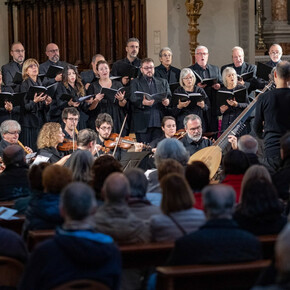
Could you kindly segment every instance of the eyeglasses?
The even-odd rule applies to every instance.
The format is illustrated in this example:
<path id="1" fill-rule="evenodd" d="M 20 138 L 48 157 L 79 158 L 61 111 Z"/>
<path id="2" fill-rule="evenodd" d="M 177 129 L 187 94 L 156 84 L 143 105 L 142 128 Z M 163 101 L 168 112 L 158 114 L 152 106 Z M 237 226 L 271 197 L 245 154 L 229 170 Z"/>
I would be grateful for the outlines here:
<path id="1" fill-rule="evenodd" d="M 194 78 L 191 76 L 189 77 L 183 78 L 183 80 L 192 80 Z"/>
<path id="2" fill-rule="evenodd" d="M 77 122 L 79 119 L 80 118 L 67 118 L 67 120 L 72 121 L 73 121 Z"/>
<path id="3" fill-rule="evenodd" d="M 153 70 L 154 68 L 154 66 L 150 66 L 152 67 L 143 67 L 144 70 Z"/>
<path id="4" fill-rule="evenodd" d="M 162 53 L 162 57 L 171 57 L 173 55 L 169 53 L 169 54 L 164 53 L 163 55 Z"/>
<path id="5" fill-rule="evenodd" d="M 27 67 L 30 68 L 39 67 L 35 64 L 32 64 Z"/>
<path id="6" fill-rule="evenodd" d="M 278 51 L 274 51 L 270 52 L 270 55 L 279 55 L 281 53 Z"/>
<path id="7" fill-rule="evenodd" d="M 18 131 L 10 132 L 9 131 L 5 133 L 12 135 L 20 134 L 21 131 Z"/>
<path id="8" fill-rule="evenodd" d="M 112 130 L 112 127 L 101 127 L 99 128 L 103 131 L 108 131 Z"/>
<path id="9" fill-rule="evenodd" d="M 205 53 L 199 52 L 197 53 L 196 54 L 196 55 L 203 56 L 209 55 L 207 54 L 209 53 L 203 52 Z"/>
<path id="10" fill-rule="evenodd" d="M 53 53 L 59 52 L 59 49 L 52 49 L 54 50 L 49 50 L 46 52 Z"/>
<path id="11" fill-rule="evenodd" d="M 13 52 L 20 53 L 24 53 L 25 51 L 26 50 L 21 50 L 17 49 L 19 50 L 13 50 Z"/>

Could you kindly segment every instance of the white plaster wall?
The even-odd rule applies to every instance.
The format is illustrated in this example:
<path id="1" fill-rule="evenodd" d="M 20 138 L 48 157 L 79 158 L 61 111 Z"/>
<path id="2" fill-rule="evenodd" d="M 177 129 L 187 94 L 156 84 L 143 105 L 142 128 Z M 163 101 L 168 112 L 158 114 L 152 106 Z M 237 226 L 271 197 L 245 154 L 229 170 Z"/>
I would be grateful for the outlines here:
<path id="1" fill-rule="evenodd" d="M 198 21 L 199 25 L 198 27 L 200 31 L 198 38 L 199 43 L 208 47 L 210 55 L 209 58 L 209 63 L 220 66 L 231 61 L 231 51 L 232 47 L 239 44 L 239 17 L 238 19 L 239 0 L 203 0 L 204 5 L 201 10 L 201 15 Z M 189 36 L 187 31 L 188 27 L 188 18 L 186 15 L 185 0 L 168 0 L 168 44 L 173 50 L 176 66 L 185 67 L 189 65 L 191 61 L 191 57 L 189 51 Z"/>
<path id="2" fill-rule="evenodd" d="M 8 34 L 8 9 L 4 2 L 7 0 L 0 0 L 0 32 L 1 30 L 0 37 L 0 67 L 2 67 L 2 65 L 8 63 L 9 61 L 9 53 Z"/>
<path id="3" fill-rule="evenodd" d="M 168 35 L 167 0 L 146 0 L 147 24 L 147 56 L 152 58 L 154 61 L 156 66 L 159 65 L 159 52 L 162 47 L 168 46 Z"/>

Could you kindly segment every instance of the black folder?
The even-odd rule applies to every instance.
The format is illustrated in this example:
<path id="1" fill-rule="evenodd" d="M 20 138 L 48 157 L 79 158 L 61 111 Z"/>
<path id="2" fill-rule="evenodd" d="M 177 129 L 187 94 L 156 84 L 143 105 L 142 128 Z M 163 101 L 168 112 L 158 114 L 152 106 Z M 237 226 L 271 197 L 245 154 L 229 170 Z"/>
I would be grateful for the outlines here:
<path id="1" fill-rule="evenodd" d="M 23 106 L 24 104 L 24 97 L 26 93 L 17 93 L 3 92 L 1 93 L 0 94 L 0 107 L 2 108 L 5 106 L 5 102 L 10 102 L 12 103 L 14 107 L 19 106 Z"/>
<path id="2" fill-rule="evenodd" d="M 60 66 L 55 65 L 51 65 L 48 69 L 47 74 L 46 72 L 46 77 L 51 78 L 55 78 L 58 74 L 62 73 L 62 72 L 64 68 Z"/>
<path id="3" fill-rule="evenodd" d="M 34 98 L 35 93 L 37 93 L 37 95 L 41 95 L 39 94 L 43 93 L 49 96 L 53 97 L 57 88 L 58 83 L 55 83 L 46 87 L 42 86 L 31 86 L 28 91 L 26 96 L 27 100 L 33 100 Z"/>
<path id="4" fill-rule="evenodd" d="M 272 67 L 267 65 L 263 63 L 258 62 L 257 67 L 257 77 L 260 78 L 264 79 L 265 81 L 269 81 L 269 76 L 271 73 L 273 68 Z"/>
<path id="5" fill-rule="evenodd" d="M 228 107 L 228 104 L 226 100 L 231 100 L 234 98 L 239 103 L 246 103 L 246 94 L 247 96 L 246 88 L 242 88 L 233 92 L 229 91 L 221 91 L 221 90 L 217 92 L 217 103 L 218 107 L 222 106 L 223 105 L 227 105 Z"/>

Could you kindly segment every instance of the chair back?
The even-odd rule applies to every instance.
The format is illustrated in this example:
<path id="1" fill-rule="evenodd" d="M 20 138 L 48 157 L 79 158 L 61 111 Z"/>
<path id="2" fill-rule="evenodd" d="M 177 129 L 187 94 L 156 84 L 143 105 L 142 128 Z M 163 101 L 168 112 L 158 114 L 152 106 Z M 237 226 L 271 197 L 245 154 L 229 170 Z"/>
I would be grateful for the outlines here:
<path id="1" fill-rule="evenodd" d="M 83 280 L 76 280 L 67 282 L 52 289 L 53 290 L 70 290 L 77 289 L 96 290 L 110 290 L 110 288 L 106 285 L 102 283 L 97 281 L 91 280 L 81 279 Z"/>
<path id="2" fill-rule="evenodd" d="M 17 260 L 16 259 L 4 256 L 0 256 L 0 274 L 1 272 L 0 279 L 0 286 L 15 287 L 15 289 L 18 285 L 22 276 L 24 269 L 24 264 Z"/>

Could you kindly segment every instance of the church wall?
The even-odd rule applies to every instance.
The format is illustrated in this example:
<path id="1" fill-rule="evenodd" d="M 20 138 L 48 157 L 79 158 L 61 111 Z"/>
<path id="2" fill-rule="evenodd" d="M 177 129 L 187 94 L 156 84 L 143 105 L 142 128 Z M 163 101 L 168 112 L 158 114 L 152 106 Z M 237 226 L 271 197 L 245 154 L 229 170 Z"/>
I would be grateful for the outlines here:
<path id="1" fill-rule="evenodd" d="M 9 59 L 9 53 L 8 34 L 8 16 L 7 7 L 5 4 L 5 0 L 0 0 L 0 26 L 1 30 L 0 37 L 0 67 L 4 64 L 8 63 Z"/>

